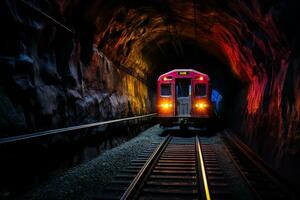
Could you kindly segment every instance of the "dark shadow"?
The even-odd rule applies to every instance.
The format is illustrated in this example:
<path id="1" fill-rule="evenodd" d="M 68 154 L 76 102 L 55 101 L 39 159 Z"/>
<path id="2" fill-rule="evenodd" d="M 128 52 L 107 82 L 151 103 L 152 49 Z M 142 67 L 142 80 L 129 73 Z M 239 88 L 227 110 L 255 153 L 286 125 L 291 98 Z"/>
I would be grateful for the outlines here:
<path id="1" fill-rule="evenodd" d="M 14 143 L 0 145 L 0 193 L 3 191 L 7 193 L 6 199 L 13 199 L 18 198 L 39 185 L 45 184 L 55 176 L 59 176 L 72 167 L 89 161 L 106 151 L 122 144 L 137 136 L 143 131 L 157 123 L 153 118 L 146 121 L 137 122 L 136 121 L 113 124 L 106 127 L 97 127 L 74 131 L 71 133 L 64 133 L 37 138 L 31 140 L 21 141 Z"/>

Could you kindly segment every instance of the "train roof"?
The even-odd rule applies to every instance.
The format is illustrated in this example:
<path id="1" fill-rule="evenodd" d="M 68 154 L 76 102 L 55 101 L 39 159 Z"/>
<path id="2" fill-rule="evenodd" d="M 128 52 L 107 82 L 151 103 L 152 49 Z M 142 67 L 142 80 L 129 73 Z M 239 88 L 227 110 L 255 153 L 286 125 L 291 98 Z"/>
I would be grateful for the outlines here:
<path id="1" fill-rule="evenodd" d="M 204 76 L 209 80 L 209 76 L 206 74 L 205 74 L 193 69 L 175 69 L 173 70 L 172 70 L 163 74 L 159 76 L 158 80 L 159 80 L 164 76 L 171 74 L 175 72 L 184 71 L 194 72 L 194 73 L 199 75 Z"/>

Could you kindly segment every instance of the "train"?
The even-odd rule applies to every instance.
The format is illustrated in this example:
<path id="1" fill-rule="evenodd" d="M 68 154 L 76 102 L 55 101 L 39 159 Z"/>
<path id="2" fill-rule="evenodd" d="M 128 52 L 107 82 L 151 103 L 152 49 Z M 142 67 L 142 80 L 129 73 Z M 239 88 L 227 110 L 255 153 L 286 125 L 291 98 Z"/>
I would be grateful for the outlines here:
<path id="1" fill-rule="evenodd" d="M 175 69 L 159 76 L 157 83 L 157 109 L 158 119 L 161 126 L 165 127 L 178 126 L 182 129 L 186 129 L 190 127 L 204 127 L 208 128 L 209 121 L 212 117 L 213 113 L 213 108 L 211 100 L 211 96 L 212 90 L 209 76 L 193 69 Z"/>

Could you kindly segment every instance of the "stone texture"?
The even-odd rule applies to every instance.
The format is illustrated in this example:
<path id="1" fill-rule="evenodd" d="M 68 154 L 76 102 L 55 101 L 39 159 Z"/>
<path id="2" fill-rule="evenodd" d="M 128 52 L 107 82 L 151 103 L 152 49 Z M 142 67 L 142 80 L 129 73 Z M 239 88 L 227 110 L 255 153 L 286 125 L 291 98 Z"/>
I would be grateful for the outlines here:
<path id="1" fill-rule="evenodd" d="M 4 32 L 8 34 L 2 40 L 15 41 L 8 46 L 15 45 L 12 52 L 1 48 L 1 66 L 0 70 L 1 78 L 1 124 L 0 128 L 2 136 L 16 134 L 23 132 L 54 128 L 125 117 L 149 112 L 149 104 L 147 87 L 141 82 L 120 69 L 95 48 L 92 58 L 85 65 L 81 60 L 82 50 L 81 46 L 82 42 L 54 23 L 43 17 L 31 8 L 18 1 L 3 1 L 1 5 L 1 19 L 9 18 L 9 25 Z M 33 4 L 36 8 L 55 16 L 62 21 L 63 15 L 59 15 L 56 5 L 49 2 L 46 4 L 28 1 Z M 10 37 L 8 33 L 17 33 Z M 55 7 L 47 8 L 50 4 Z"/>
<path id="2" fill-rule="evenodd" d="M 102 120 L 130 115 L 135 115 L 148 112 L 150 107 L 148 86 L 124 72 L 125 71 L 145 79 L 156 75 L 162 71 L 158 57 L 152 56 L 157 51 L 160 57 L 168 56 L 160 49 L 165 43 L 172 44 L 176 51 L 180 51 L 180 41 L 184 38 L 188 38 L 209 53 L 218 58 L 239 81 L 241 90 L 236 92 L 236 96 L 229 100 L 236 112 L 230 112 L 229 117 L 233 123 L 231 124 L 246 142 L 272 165 L 291 179 L 296 179 L 300 173 L 299 154 L 300 89 L 299 84 L 300 77 L 299 68 L 299 49 L 300 45 L 298 21 L 299 17 L 299 5 L 293 0 L 281 0 L 277 1 L 261 0 L 195 1 L 183 1 L 179 0 L 165 1 L 154 0 L 148 1 L 99 1 L 50 1 L 44 2 L 32 1 L 36 7 L 51 15 L 74 30 L 75 34 L 68 33 L 59 26 L 36 13 L 19 1 L 1 1 L 1 19 L 5 28 L 2 32 L 0 52 L 1 56 L 0 81 L 3 89 L 1 109 L 9 105 L 11 109 L 5 109 L 1 115 L 3 119 L 10 119 L 9 110 L 15 110 L 16 120 L 1 120 L 1 134 L 13 132 L 22 127 L 32 130 L 77 124 L 95 120 Z M 42 92 L 50 92 L 43 97 Z M 47 98 L 50 102 L 42 102 Z M 293 165 L 295 169 L 287 169 Z"/>

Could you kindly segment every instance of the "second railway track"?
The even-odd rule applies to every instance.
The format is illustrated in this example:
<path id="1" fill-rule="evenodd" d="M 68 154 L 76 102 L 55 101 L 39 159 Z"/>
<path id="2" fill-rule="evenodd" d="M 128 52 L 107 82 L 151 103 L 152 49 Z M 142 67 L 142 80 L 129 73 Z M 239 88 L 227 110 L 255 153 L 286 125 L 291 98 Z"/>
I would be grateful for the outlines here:
<path id="1" fill-rule="evenodd" d="M 129 167 L 122 172 L 122 183 L 126 183 L 121 187 L 107 187 L 97 199 L 208 199 L 230 199 L 230 194 L 223 173 L 219 165 L 213 148 L 208 144 L 201 145 L 201 141 L 198 136 L 187 138 L 167 136 L 163 142 L 153 151 L 153 145 L 151 146 L 153 153 L 149 155 L 150 150 L 146 150 L 141 157 L 133 161 Z M 137 170 L 132 171 L 127 171 L 133 167 Z M 140 165 L 137 169 L 136 162 L 139 161 Z M 121 180 L 114 180 L 113 182 L 117 183 Z M 121 178 L 120 174 L 117 179 Z"/>
<path id="2" fill-rule="evenodd" d="M 273 170 L 262 160 L 243 143 L 235 136 L 228 134 L 223 136 L 228 154 L 241 175 L 254 195 L 255 199 L 262 200 L 266 199 L 279 200 L 294 200 L 299 199 L 298 194 L 293 189 L 293 187 L 287 187 L 288 183 L 284 180 L 281 180 L 280 176 Z"/>

